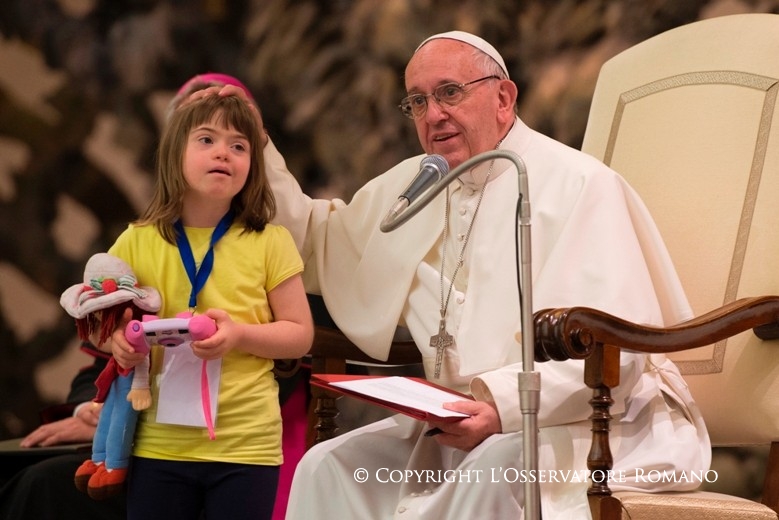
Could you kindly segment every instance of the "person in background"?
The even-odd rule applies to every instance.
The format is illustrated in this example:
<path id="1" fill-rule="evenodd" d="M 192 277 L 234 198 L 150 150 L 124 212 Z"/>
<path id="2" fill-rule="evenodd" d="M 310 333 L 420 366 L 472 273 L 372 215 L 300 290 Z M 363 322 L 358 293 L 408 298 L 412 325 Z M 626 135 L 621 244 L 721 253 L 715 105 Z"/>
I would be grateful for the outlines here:
<path id="1" fill-rule="evenodd" d="M 7 520 L 26 520 L 54 518 L 64 520 L 124 520 L 126 504 L 123 493 L 104 501 L 95 501 L 76 489 L 73 483 L 73 476 L 80 465 L 91 456 L 91 451 L 87 450 L 52 456 L 22 469 L 0 489 L 0 518 Z M 63 418 L 52 420 L 45 419 L 43 424 L 25 437 L 21 443 L 22 447 L 33 449 L 37 446 L 46 447 L 67 444 L 92 442 L 101 408 L 91 402 L 96 393 L 95 380 L 106 365 L 109 355 L 97 349 L 89 343 L 83 341 L 81 349 L 93 357 L 93 363 L 80 370 L 72 380 L 70 390 L 64 404 L 56 407 L 57 416 L 64 414 Z"/>
<path id="2" fill-rule="evenodd" d="M 207 518 L 252 519 L 271 518 L 282 456 L 278 388 L 273 376 L 273 359 L 302 357 L 311 347 L 313 328 L 301 277 L 303 264 L 288 230 L 270 223 L 277 207 L 265 177 L 261 131 L 256 114 L 240 99 L 212 96 L 177 108 L 163 131 L 158 153 L 158 181 L 153 198 L 145 213 L 122 233 L 108 252 L 123 259 L 134 269 L 140 284 L 157 286 L 163 297 L 162 318 L 187 310 L 213 318 L 218 331 L 210 338 L 191 342 L 191 349 L 175 352 L 156 345 L 152 347 L 152 406 L 139 416 L 128 484 L 128 519 L 197 518 L 202 511 Z M 121 367 L 131 368 L 144 359 L 128 342 L 121 327 L 113 334 L 113 353 Z M 209 363 L 208 385 L 202 388 L 199 377 L 181 376 L 196 360 Z M 208 421 L 208 402 L 212 403 L 213 424 Z"/>
<path id="3" fill-rule="evenodd" d="M 472 395 L 475 400 L 448 404 L 447 408 L 469 415 L 459 422 L 418 421 L 405 416 L 394 416 L 352 431 L 311 448 L 296 467 L 287 519 L 340 518 L 522 518 L 525 501 L 521 479 L 489 478 L 492 472 L 522 467 L 522 420 L 516 376 L 522 369 L 520 296 L 508 288 L 516 284 L 515 230 L 518 181 L 513 162 L 502 158 L 483 162 L 463 173 L 407 224 L 390 233 L 380 232 L 380 224 L 419 171 L 423 155 L 407 159 L 365 184 L 348 203 L 340 200 L 313 200 L 302 193 L 280 157 L 267 157 L 269 179 L 279 205 L 288 211 L 278 219 L 301 243 L 306 291 L 322 294 L 332 318 L 350 340 L 375 359 L 385 359 L 397 326 L 407 328 L 422 354 L 428 380 Z M 532 130 L 516 115 L 517 88 L 497 50 L 484 39 L 461 30 L 432 35 L 415 50 L 404 73 L 407 96 L 400 101 L 400 111 L 413 122 L 424 154 L 441 154 L 452 170 L 478 154 L 498 149 L 516 152 L 527 167 L 532 229 L 532 274 L 534 309 L 587 305 L 635 322 L 669 326 L 693 315 L 659 232 L 640 198 L 617 173 L 592 157 Z M 642 483 L 636 476 L 643 467 L 675 474 L 708 469 L 711 456 L 708 435 L 699 412 L 675 365 L 664 357 L 622 353 L 619 388 L 615 389 L 611 440 L 615 470 L 624 472 L 625 482 L 613 482 L 612 489 L 686 490 L 696 486 L 683 478 L 655 483 Z M 590 441 L 590 390 L 584 385 L 582 361 L 540 363 L 539 470 L 585 471 Z M 585 481 L 551 482 L 540 482 L 542 517 L 556 520 L 589 518 Z M 470 475 L 474 478 L 388 479 L 389 472 L 415 475 L 414 470 L 431 470 L 432 475 Z M 200 95 L 241 96 L 235 88 L 204 90 Z M 424 435 L 431 427 L 442 431 L 438 436 Z"/>

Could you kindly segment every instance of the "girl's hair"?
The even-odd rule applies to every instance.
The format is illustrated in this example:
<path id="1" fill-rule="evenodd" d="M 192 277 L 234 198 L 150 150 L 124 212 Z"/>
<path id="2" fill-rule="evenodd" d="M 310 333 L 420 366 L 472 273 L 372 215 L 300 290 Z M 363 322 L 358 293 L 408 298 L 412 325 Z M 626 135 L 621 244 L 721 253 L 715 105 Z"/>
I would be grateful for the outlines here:
<path id="1" fill-rule="evenodd" d="M 165 240 L 176 244 L 176 234 L 173 224 L 181 215 L 183 198 L 187 185 L 183 170 L 184 155 L 191 131 L 204 124 L 211 123 L 231 128 L 245 135 L 249 142 L 251 151 L 250 171 L 244 186 L 232 199 L 231 206 L 234 216 L 234 222 L 243 224 L 245 231 L 262 231 L 267 223 L 276 215 L 276 203 L 265 174 L 258 119 L 246 102 L 235 96 L 221 96 L 213 94 L 176 109 L 162 134 L 157 156 L 157 179 L 152 201 L 135 225 L 155 225 Z"/>
<path id="2" fill-rule="evenodd" d="M 197 75 L 186 81 L 171 100 L 168 105 L 165 112 L 165 121 L 169 121 L 174 111 L 186 101 L 192 93 L 211 87 L 218 86 L 232 85 L 237 87 L 244 91 L 248 98 L 255 106 L 259 112 L 259 109 L 251 92 L 241 81 L 234 77 L 229 75 L 218 73 L 207 73 Z"/>

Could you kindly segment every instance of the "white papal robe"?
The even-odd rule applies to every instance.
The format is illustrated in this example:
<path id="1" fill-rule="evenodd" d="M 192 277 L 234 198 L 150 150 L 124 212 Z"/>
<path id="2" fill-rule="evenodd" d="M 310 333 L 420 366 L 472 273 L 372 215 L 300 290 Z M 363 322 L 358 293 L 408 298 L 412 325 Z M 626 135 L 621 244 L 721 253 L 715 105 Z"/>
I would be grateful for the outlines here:
<path id="1" fill-rule="evenodd" d="M 392 417 L 321 444 L 309 451 L 297 467 L 286 518 L 520 518 L 524 487 L 508 468 L 521 468 L 521 416 L 516 376 L 521 369 L 521 330 L 514 247 L 517 177 L 513 162 L 501 159 L 493 164 L 447 309 L 447 331 L 455 338 L 439 382 L 497 404 L 503 431 L 468 453 L 444 447 L 421 435 L 426 424 L 403 417 Z M 621 177 L 594 158 L 531 130 L 519 118 L 500 146 L 520 155 L 528 171 L 531 210 L 533 309 L 587 305 L 644 324 L 671 324 L 691 318 L 691 311 L 664 244 L 643 203 Z M 349 202 L 313 200 L 303 194 L 272 144 L 266 147 L 266 166 L 280 211 L 275 221 L 290 228 L 306 263 L 305 281 L 308 292 L 321 293 L 336 324 L 358 346 L 376 359 L 385 359 L 398 323 L 408 328 L 423 356 L 427 376 L 431 379 L 435 353 L 428 340 L 439 328 L 442 240 L 446 196 L 438 196 L 407 223 L 391 233 L 380 232 L 379 223 L 417 172 L 422 155 L 406 160 L 366 184 Z M 612 452 L 619 477 L 610 482 L 612 489 L 685 490 L 697 484 L 641 479 L 641 471 L 698 472 L 709 468 L 710 445 L 704 423 L 676 367 L 666 357 L 622 354 L 620 386 L 613 392 Z M 590 440 L 590 390 L 583 385 L 582 361 L 536 363 L 542 384 L 539 414 L 539 475 L 544 518 L 589 518 L 585 494 L 587 483 L 574 472 L 585 472 Z M 446 291 L 490 165 L 485 162 L 450 185 L 450 227 L 444 275 Z M 391 471 L 434 470 L 419 477 L 392 482 Z M 471 478 L 446 479 L 446 468 Z M 357 469 L 366 469 L 367 482 L 358 482 Z"/>

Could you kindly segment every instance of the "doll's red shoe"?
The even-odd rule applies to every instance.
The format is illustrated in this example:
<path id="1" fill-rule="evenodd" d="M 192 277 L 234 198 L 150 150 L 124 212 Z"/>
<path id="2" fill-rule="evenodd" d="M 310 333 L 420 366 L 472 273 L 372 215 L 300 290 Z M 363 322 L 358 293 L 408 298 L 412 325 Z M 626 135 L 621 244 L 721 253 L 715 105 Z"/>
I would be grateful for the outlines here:
<path id="1" fill-rule="evenodd" d="M 105 465 L 101 465 L 88 481 L 88 487 L 87 491 L 90 497 L 95 500 L 103 500 L 116 495 L 122 490 L 127 474 L 127 468 L 108 470 Z"/>
<path id="2" fill-rule="evenodd" d="M 95 464 L 91 459 L 88 459 L 82 463 L 76 471 L 74 478 L 74 482 L 77 489 L 82 492 L 87 493 L 88 491 L 88 483 L 90 479 L 98 470 L 102 465 Z"/>

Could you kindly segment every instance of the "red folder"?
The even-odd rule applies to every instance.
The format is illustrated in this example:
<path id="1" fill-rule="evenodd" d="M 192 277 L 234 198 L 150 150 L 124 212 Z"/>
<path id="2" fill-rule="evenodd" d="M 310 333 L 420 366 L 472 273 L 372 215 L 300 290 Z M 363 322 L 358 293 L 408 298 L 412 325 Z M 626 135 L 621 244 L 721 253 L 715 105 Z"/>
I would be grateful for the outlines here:
<path id="1" fill-rule="evenodd" d="M 403 414 L 419 420 L 431 420 L 450 422 L 457 422 L 464 417 L 440 416 L 430 412 L 396 402 L 391 401 L 364 394 L 360 392 L 332 385 L 332 383 L 377 378 L 385 378 L 389 376 L 326 374 L 312 374 L 310 380 L 311 384 L 322 388 L 381 406 L 395 412 Z M 452 395 L 452 401 L 463 399 L 473 400 L 472 397 L 433 383 L 423 378 L 411 377 L 406 377 L 406 379 L 444 391 Z"/>

